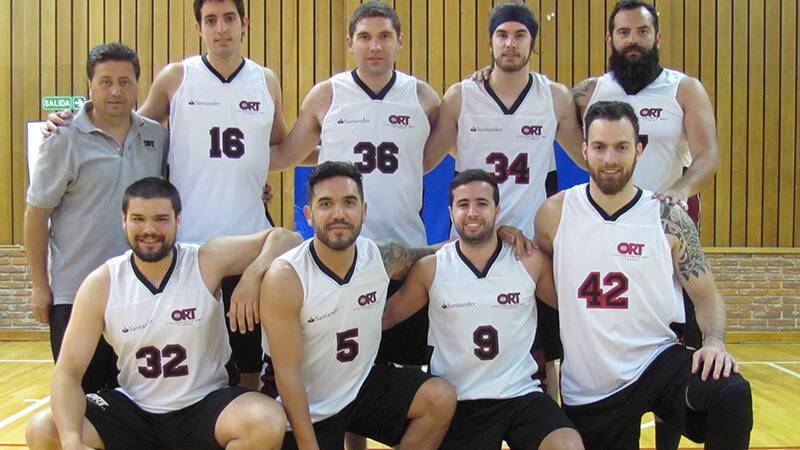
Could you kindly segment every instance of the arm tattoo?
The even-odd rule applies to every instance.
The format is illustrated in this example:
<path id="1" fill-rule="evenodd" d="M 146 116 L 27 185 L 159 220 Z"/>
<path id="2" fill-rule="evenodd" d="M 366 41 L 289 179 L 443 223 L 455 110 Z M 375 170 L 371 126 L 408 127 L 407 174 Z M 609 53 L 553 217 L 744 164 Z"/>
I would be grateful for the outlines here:
<path id="1" fill-rule="evenodd" d="M 405 279 L 414 263 L 418 260 L 426 256 L 435 253 L 432 247 L 410 248 L 406 248 L 391 239 L 383 239 L 376 242 L 381 253 L 385 268 L 391 279 Z"/>
<path id="2" fill-rule="evenodd" d="M 687 214 L 678 206 L 671 206 L 661 203 L 662 213 L 661 218 L 665 234 L 674 236 L 678 239 L 679 245 L 679 256 L 678 267 L 681 275 L 689 282 L 691 276 L 699 277 L 701 273 L 705 273 L 710 271 L 710 265 L 702 250 L 699 240 L 698 230 Z"/>
<path id="3" fill-rule="evenodd" d="M 595 78 L 589 78 L 574 86 L 571 90 L 571 92 L 573 99 L 586 96 L 588 90 L 595 84 L 596 80 Z"/>

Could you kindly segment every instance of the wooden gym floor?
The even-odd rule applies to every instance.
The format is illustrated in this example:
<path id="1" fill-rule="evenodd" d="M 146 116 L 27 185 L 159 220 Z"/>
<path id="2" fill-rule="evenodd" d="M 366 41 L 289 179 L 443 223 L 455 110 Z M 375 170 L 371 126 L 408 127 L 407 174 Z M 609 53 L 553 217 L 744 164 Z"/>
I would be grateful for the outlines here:
<path id="1" fill-rule="evenodd" d="M 751 449 L 800 449 L 800 344 L 729 344 L 729 348 L 740 363 L 740 372 L 752 383 L 755 423 L 751 438 Z M 53 368 L 48 342 L 0 341 L 0 449 L 24 448 L 24 427 L 32 413 L 49 405 L 49 391 Z M 654 448 L 652 414 L 643 417 L 641 448 Z M 684 439 L 681 443 L 680 448 L 700 448 L 701 446 Z M 370 448 L 386 448 L 378 444 L 370 443 Z"/>

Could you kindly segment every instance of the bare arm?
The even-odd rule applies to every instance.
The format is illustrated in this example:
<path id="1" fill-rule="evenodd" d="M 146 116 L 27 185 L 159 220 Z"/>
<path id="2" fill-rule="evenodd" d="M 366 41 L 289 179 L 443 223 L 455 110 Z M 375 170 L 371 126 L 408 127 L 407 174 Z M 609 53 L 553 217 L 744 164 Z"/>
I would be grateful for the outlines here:
<path id="1" fill-rule="evenodd" d="M 712 104 L 703 86 L 696 78 L 685 77 L 678 88 L 677 99 L 684 112 L 684 118 L 683 123 L 692 159 L 692 163 L 680 178 L 671 186 L 656 194 L 661 200 L 668 198 L 674 203 L 678 203 L 699 192 L 711 181 L 719 166 L 719 151 L 717 143 L 716 128 Z"/>
<path id="2" fill-rule="evenodd" d="M 391 279 L 401 280 L 406 278 L 415 262 L 420 259 L 436 252 L 445 243 L 441 243 L 431 246 L 416 248 L 408 248 L 404 247 L 395 241 L 390 239 L 384 239 L 376 241 L 382 256 L 385 268 Z"/>
<path id="3" fill-rule="evenodd" d="M 535 249 L 531 255 L 523 257 L 521 261 L 536 284 L 536 296 L 554 309 L 558 309 L 557 298 L 553 280 L 552 263 L 550 259 L 544 252 L 539 249 Z"/>
<path id="4" fill-rule="evenodd" d="M 738 373 L 738 366 L 733 357 L 725 349 L 724 339 L 726 310 L 724 302 L 716 287 L 709 263 L 702 250 L 696 226 L 681 207 L 662 204 L 662 222 L 666 236 L 671 245 L 673 263 L 678 279 L 694 303 L 698 324 L 703 334 L 703 347 L 695 353 L 692 370 L 697 373 L 702 363 L 702 379 L 706 380 L 710 373 L 716 380 L 721 375 L 728 377 L 732 370 Z"/>
<path id="5" fill-rule="evenodd" d="M 553 257 L 553 241 L 561 219 L 561 212 L 564 195 L 564 190 L 548 198 L 542 205 L 537 212 L 534 224 L 534 242 L 538 248 L 551 258 Z"/>
<path id="6" fill-rule="evenodd" d="M 48 274 L 48 254 L 49 232 L 48 221 L 53 209 L 41 209 L 27 204 L 24 219 L 23 231 L 27 261 L 32 283 L 32 291 L 30 301 L 32 311 L 36 320 L 44 324 L 49 324 L 49 311 L 52 306 L 53 299 Z"/>
<path id="7" fill-rule="evenodd" d="M 436 266 L 436 257 L 432 254 L 421 259 L 412 267 L 408 276 L 401 288 L 390 297 L 387 301 L 383 316 L 383 328 L 387 329 L 408 318 L 425 305 L 429 299 L 428 292 L 434 277 Z"/>
<path id="8" fill-rule="evenodd" d="M 284 170 L 293 167 L 305 160 L 308 155 L 314 151 L 320 139 L 322 122 L 332 102 L 332 86 L 329 79 L 314 86 L 309 92 L 303 102 L 297 120 L 281 145 L 272 146 L 270 161 L 270 171 Z"/>
<path id="9" fill-rule="evenodd" d="M 554 109 L 558 123 L 556 134 L 556 139 L 574 162 L 580 167 L 585 170 L 587 168 L 581 151 L 581 145 L 583 141 L 583 134 L 575 112 L 577 108 L 570 93 L 565 86 L 559 83 L 551 82 L 550 84 L 553 101 Z"/>
<path id="10" fill-rule="evenodd" d="M 262 324 L 267 335 L 271 359 L 275 369 L 277 387 L 299 448 L 308 449 L 317 449 L 318 445 L 313 429 L 304 382 L 300 369 L 303 355 L 302 335 L 299 319 L 303 295 L 302 286 L 297 274 L 289 263 L 281 260 L 272 266 L 264 278 L 261 291 L 261 314 Z"/>
<path id="11" fill-rule="evenodd" d="M 577 84 L 572 88 L 571 92 L 575 106 L 575 113 L 580 127 L 583 127 L 583 119 L 586 109 L 595 89 L 597 81 L 597 77 L 592 77 L 584 80 Z"/>
<path id="12" fill-rule="evenodd" d="M 72 313 L 64 337 L 60 355 L 55 367 L 51 390 L 52 412 L 63 448 L 82 445 L 82 428 L 85 412 L 85 399 L 81 384 L 82 377 L 94 353 L 103 330 L 104 314 L 109 292 L 109 274 L 107 266 L 103 265 L 90 274 L 82 284 L 77 293 Z"/>
<path id="13" fill-rule="evenodd" d="M 272 261 L 278 256 L 303 241 L 298 234 L 282 228 L 272 228 L 252 235 L 221 237 L 213 239 L 201 247 L 199 256 L 202 276 L 211 292 L 215 292 L 223 277 L 238 274 L 242 276 L 232 296 L 229 314 L 229 325 L 232 331 L 253 330 L 260 319 L 259 312 L 259 289 L 263 278 Z"/>
<path id="14" fill-rule="evenodd" d="M 145 100 L 139 108 L 137 112 L 143 116 L 162 123 L 163 124 L 167 122 L 170 112 L 170 101 L 180 85 L 183 79 L 183 67 L 182 63 L 171 63 L 164 67 L 155 77 Z"/>
<path id="15" fill-rule="evenodd" d="M 458 119 L 461 108 L 461 83 L 456 83 L 449 88 L 445 94 L 441 103 L 439 110 L 438 120 L 435 127 L 433 127 L 430 135 L 425 145 L 423 167 L 426 173 L 435 168 L 452 148 L 454 150 L 457 141 L 458 123 Z"/>

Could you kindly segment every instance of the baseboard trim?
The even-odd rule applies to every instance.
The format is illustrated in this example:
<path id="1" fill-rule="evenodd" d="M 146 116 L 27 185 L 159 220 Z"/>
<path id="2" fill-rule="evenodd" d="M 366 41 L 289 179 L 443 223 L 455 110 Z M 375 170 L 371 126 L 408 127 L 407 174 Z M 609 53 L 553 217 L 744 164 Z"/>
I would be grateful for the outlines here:
<path id="1" fill-rule="evenodd" d="M 4 330 L 0 330 L 0 341 L 49 341 L 49 330 L 10 330 L 6 329 Z"/>

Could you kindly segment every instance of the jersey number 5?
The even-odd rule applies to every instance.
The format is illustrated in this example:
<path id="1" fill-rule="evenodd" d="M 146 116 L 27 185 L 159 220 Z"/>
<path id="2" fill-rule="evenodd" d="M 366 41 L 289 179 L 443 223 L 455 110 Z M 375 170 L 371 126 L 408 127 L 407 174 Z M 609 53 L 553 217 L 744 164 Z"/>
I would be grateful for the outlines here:
<path id="1" fill-rule="evenodd" d="M 220 134 L 220 127 L 212 127 L 209 132 L 211 140 L 210 145 L 210 158 L 221 158 L 223 154 L 229 158 L 237 159 L 242 157 L 245 152 L 244 134 L 239 128 L 227 128 Z"/>
<path id="2" fill-rule="evenodd" d="M 145 366 L 138 366 L 138 372 L 146 378 L 156 378 L 162 375 L 166 378 L 184 376 L 188 375 L 189 370 L 187 365 L 180 365 L 187 359 L 186 349 L 180 345 L 174 344 L 170 344 L 160 350 L 154 346 L 143 347 L 138 350 L 135 355 L 137 359 L 145 359 Z M 170 359 L 162 365 L 162 357 Z"/>
<path id="3" fill-rule="evenodd" d="M 585 299 L 587 308 L 628 309 L 628 298 L 621 295 L 628 291 L 628 280 L 627 276 L 619 272 L 612 272 L 607 274 L 602 280 L 602 286 L 611 288 L 605 292 L 600 286 L 600 272 L 591 272 L 584 281 L 578 290 L 578 297 Z"/>
<path id="4" fill-rule="evenodd" d="M 358 328 L 353 328 L 336 334 L 337 344 L 337 350 L 336 359 L 341 362 L 351 362 L 356 358 L 359 352 L 359 345 L 355 338 L 358 337 Z"/>

